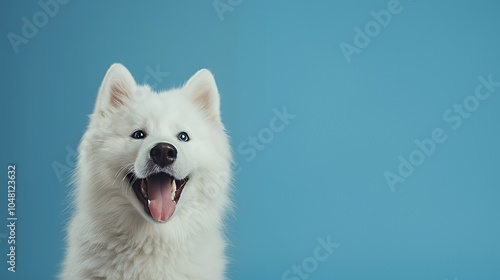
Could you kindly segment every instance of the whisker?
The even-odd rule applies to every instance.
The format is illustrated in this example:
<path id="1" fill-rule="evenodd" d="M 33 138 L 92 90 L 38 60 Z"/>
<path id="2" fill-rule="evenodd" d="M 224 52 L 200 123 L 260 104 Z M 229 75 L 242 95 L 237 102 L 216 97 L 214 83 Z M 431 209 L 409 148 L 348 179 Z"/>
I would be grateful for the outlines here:
<path id="1" fill-rule="evenodd" d="M 129 172 L 133 171 L 133 163 L 125 165 L 119 169 L 116 173 L 114 177 L 114 180 L 112 184 L 113 185 L 115 184 L 117 180 L 121 173 L 122 175 L 126 169 L 128 172 L 125 172 L 125 174 L 121 180 L 122 181 L 124 181 L 126 178 L 128 173 L 131 173 Z"/>

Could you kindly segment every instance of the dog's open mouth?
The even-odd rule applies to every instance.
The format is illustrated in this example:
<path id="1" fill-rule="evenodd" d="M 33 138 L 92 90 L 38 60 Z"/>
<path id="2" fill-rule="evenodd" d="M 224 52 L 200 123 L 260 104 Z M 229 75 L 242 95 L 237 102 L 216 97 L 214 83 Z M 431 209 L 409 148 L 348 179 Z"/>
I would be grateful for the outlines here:
<path id="1" fill-rule="evenodd" d="M 162 172 L 160 173 L 153 174 L 143 179 L 136 178 L 133 173 L 129 173 L 127 176 L 138 199 L 143 205 L 146 212 L 149 215 L 157 222 L 164 222 L 171 218 L 174 212 L 183 190 L 189 178 L 177 179 L 166 173 Z"/>

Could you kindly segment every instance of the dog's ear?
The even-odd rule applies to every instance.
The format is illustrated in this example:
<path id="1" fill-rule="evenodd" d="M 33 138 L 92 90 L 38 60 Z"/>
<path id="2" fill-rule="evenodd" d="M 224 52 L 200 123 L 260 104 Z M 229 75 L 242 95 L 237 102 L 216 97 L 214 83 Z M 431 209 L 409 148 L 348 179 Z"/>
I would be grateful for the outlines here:
<path id="1" fill-rule="evenodd" d="M 131 99 L 136 87 L 136 82 L 126 67 L 118 63 L 114 63 L 108 70 L 104 78 L 99 91 L 94 111 L 94 113 L 99 113 L 104 114 L 104 112 L 110 109 L 117 108 L 121 106 Z"/>
<path id="2" fill-rule="evenodd" d="M 201 69 L 196 73 L 187 81 L 182 90 L 196 105 L 203 110 L 209 119 L 220 123 L 220 106 L 219 95 L 216 83 L 214 78 L 212 74 L 209 70 L 205 69 Z"/>

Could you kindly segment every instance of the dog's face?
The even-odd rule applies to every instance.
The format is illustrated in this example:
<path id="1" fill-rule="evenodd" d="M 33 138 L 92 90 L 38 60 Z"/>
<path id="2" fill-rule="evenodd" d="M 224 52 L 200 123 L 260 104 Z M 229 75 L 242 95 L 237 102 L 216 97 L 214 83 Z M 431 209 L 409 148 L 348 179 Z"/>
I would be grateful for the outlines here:
<path id="1" fill-rule="evenodd" d="M 96 138 L 92 143 L 93 156 L 100 159 L 95 161 L 107 165 L 102 167 L 112 173 L 113 180 L 110 186 L 102 186 L 125 197 L 146 219 L 156 222 L 167 222 L 180 207 L 190 207 L 199 202 L 202 193 L 207 193 L 203 182 L 211 181 L 210 177 L 225 169 L 230 156 L 227 137 L 220 119 L 218 91 L 212 74 L 207 70 L 200 70 L 181 88 L 158 93 L 153 92 L 146 86 L 139 86 L 125 67 L 116 63 L 108 71 L 101 86 L 89 129 Z"/>

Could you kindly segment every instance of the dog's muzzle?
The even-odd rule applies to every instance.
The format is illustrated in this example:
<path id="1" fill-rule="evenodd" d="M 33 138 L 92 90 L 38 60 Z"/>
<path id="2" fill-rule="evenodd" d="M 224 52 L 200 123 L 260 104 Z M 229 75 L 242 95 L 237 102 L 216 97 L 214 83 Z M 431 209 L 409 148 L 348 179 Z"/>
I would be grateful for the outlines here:
<path id="1" fill-rule="evenodd" d="M 137 178 L 134 172 L 130 172 L 127 176 L 132 187 L 138 199 L 143 205 L 146 212 L 151 218 L 157 222 L 165 222 L 173 216 L 177 204 L 181 196 L 181 194 L 189 178 L 188 177 L 181 179 L 175 178 L 173 175 L 166 172 L 152 172 L 144 178 Z M 159 142 L 149 152 L 149 157 L 153 166 L 152 170 L 158 170 L 158 168 L 163 170 L 174 163 L 177 158 L 177 150 L 171 143 Z"/>

